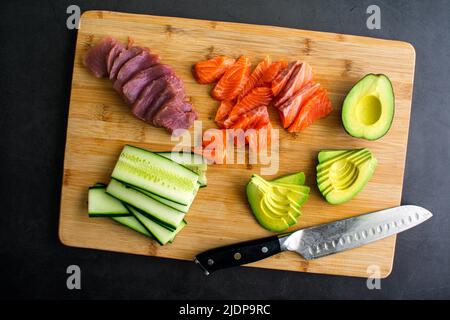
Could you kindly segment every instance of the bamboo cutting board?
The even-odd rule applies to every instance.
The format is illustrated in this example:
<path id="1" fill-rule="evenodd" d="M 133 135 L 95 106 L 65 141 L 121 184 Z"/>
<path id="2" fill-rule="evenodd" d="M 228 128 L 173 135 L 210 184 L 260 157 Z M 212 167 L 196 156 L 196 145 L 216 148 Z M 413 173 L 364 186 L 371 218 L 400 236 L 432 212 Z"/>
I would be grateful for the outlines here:
<path id="1" fill-rule="evenodd" d="M 300 134 L 290 134 L 281 129 L 279 167 L 277 176 L 298 171 L 305 171 L 311 191 L 310 199 L 303 207 L 303 216 L 293 230 L 399 205 L 401 197 L 411 104 L 415 59 L 415 49 L 408 43 L 329 33 L 325 33 L 266 26 L 98 11 L 84 12 L 81 18 L 76 47 L 70 103 L 62 189 L 59 234 L 61 240 L 65 245 L 186 260 L 192 260 L 195 255 L 207 249 L 271 235 L 258 225 L 247 206 L 244 187 L 253 172 L 259 173 L 260 165 L 211 165 L 208 170 L 209 187 L 201 189 L 187 217 L 188 226 L 181 232 L 174 243 L 163 247 L 148 239 L 106 218 L 87 218 L 87 188 L 97 182 L 107 182 L 119 154 L 124 144 L 130 144 L 156 151 L 168 151 L 174 144 L 164 129 L 155 128 L 133 117 L 129 109 L 112 88 L 110 80 L 94 78 L 82 64 L 82 59 L 89 47 L 106 35 L 112 35 L 125 43 L 130 35 L 138 46 L 147 46 L 162 56 L 163 62 L 171 65 L 185 82 L 186 90 L 198 112 L 204 130 L 216 127 L 213 121 L 218 104 L 209 95 L 210 86 L 197 84 L 190 73 L 194 62 L 218 55 L 238 56 L 247 54 L 255 64 L 269 54 L 272 60 L 304 60 L 313 66 L 316 81 L 321 83 L 328 91 L 335 110 L 328 118 L 319 120 Z M 340 120 L 341 105 L 345 95 L 355 82 L 368 73 L 385 73 L 392 81 L 396 98 L 396 111 L 392 128 L 386 136 L 374 142 L 353 138 L 345 133 Z M 314 182 L 317 152 L 322 149 L 362 148 L 369 147 L 378 159 L 379 163 L 374 176 L 358 196 L 345 204 L 332 207 L 323 200 Z M 368 277 L 368 267 L 378 266 L 382 278 L 388 276 L 392 268 L 395 245 L 395 236 L 356 249 L 308 262 L 294 253 L 286 253 L 252 264 L 256 267 L 341 275 Z M 275 128 L 280 128 L 279 116 L 271 110 L 271 119 Z"/>

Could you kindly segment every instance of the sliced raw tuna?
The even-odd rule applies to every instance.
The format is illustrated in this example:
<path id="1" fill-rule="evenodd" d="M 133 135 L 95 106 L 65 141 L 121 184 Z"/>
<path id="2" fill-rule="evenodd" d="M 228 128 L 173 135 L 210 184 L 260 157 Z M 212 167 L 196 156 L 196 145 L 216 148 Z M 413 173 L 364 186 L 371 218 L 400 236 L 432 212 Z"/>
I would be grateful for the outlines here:
<path id="1" fill-rule="evenodd" d="M 117 42 L 111 49 L 108 53 L 106 59 L 107 68 L 108 76 L 109 76 L 114 61 L 122 51 L 126 49 L 125 45 L 119 42 Z"/>
<path id="2" fill-rule="evenodd" d="M 166 86 L 167 81 L 165 77 L 160 77 L 149 84 L 143 89 L 138 98 L 135 102 L 132 107 L 132 113 L 138 118 L 145 121 L 145 115 L 149 107 L 152 103 L 159 95 L 163 91 Z"/>
<path id="3" fill-rule="evenodd" d="M 299 112 L 300 108 L 319 88 L 321 86 L 317 83 L 309 82 L 300 90 L 292 96 L 279 107 L 279 112 L 281 121 L 284 128 L 286 128 L 290 126 Z"/>
<path id="4" fill-rule="evenodd" d="M 148 123 L 153 123 L 153 117 L 166 102 L 173 98 L 175 98 L 181 101 L 185 101 L 185 96 L 183 83 L 181 79 L 174 75 L 170 75 L 168 76 L 164 76 L 165 86 L 163 90 L 159 94 L 152 102 L 149 106 L 146 112 L 145 118 Z"/>
<path id="5" fill-rule="evenodd" d="M 277 108 L 286 101 L 306 84 L 312 80 L 312 68 L 308 64 L 304 62 L 297 66 L 296 66 L 292 74 L 284 87 L 275 99 L 274 104 Z"/>
<path id="6" fill-rule="evenodd" d="M 84 59 L 85 66 L 97 77 L 109 76 L 114 82 L 113 87 L 124 99 L 127 104 L 132 106 L 132 113 L 138 118 L 150 124 L 164 127 L 170 132 L 179 128 L 185 129 L 189 128 L 197 117 L 197 113 L 186 99 L 183 82 L 175 74 L 169 66 L 160 64 L 160 56 L 152 54 L 148 48 L 133 46 L 131 41 L 126 46 L 111 37 L 106 37 L 88 51 Z M 230 64 L 229 60 L 223 64 Z"/>
<path id="7" fill-rule="evenodd" d="M 157 64 L 141 71 L 123 85 L 122 90 L 122 94 L 126 102 L 131 105 L 135 102 L 143 88 L 153 81 L 165 75 L 169 75 L 174 73 L 172 68 L 170 66 L 162 64 Z"/>
<path id="8" fill-rule="evenodd" d="M 193 123 L 197 118 L 197 114 L 196 111 L 192 110 L 192 106 L 188 102 L 182 101 L 174 97 L 165 103 L 163 107 L 156 113 L 153 119 L 153 125 L 166 128 L 171 133 L 176 129 L 187 129 L 191 127 Z"/>
<path id="9" fill-rule="evenodd" d="M 128 48 L 121 51 L 115 59 L 112 64 L 109 75 L 109 79 L 112 80 L 116 79 L 117 74 L 121 68 L 127 61 L 143 51 L 143 48 L 133 46 Z"/>
<path id="10" fill-rule="evenodd" d="M 274 98 L 275 97 L 279 94 L 284 87 L 288 81 L 294 70 L 297 66 L 301 64 L 301 62 L 299 61 L 293 61 L 289 63 L 287 67 L 282 70 L 273 81 L 272 84 L 272 89 Z"/>
<path id="11" fill-rule="evenodd" d="M 96 45 L 89 49 L 87 53 L 84 58 L 84 64 L 91 72 L 95 76 L 99 78 L 108 76 L 107 61 L 107 56 L 111 49 L 117 44 L 117 40 L 113 38 L 108 36 L 99 41 Z"/>
<path id="12" fill-rule="evenodd" d="M 145 50 L 140 53 L 126 62 L 120 69 L 118 73 L 115 81 L 113 87 L 118 93 L 122 95 L 122 86 L 129 80 L 139 72 L 152 66 L 160 62 L 160 58 L 158 55 L 152 54 Z"/>

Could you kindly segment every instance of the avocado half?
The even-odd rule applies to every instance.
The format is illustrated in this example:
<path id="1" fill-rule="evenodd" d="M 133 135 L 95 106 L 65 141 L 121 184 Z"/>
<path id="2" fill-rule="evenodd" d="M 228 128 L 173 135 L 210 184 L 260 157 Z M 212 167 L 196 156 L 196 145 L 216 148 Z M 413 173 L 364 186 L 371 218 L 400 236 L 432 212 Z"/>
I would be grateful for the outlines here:
<path id="1" fill-rule="evenodd" d="M 395 103 L 393 88 L 391 82 L 387 76 L 383 74 L 368 74 L 356 83 L 347 95 L 344 101 L 342 111 L 342 121 L 345 129 L 352 137 L 363 138 L 369 140 L 375 140 L 380 138 L 386 134 L 391 127 L 394 115 Z"/>
<path id="2" fill-rule="evenodd" d="M 307 200 L 309 192 L 309 187 L 303 185 L 305 178 L 304 173 L 298 173 L 286 176 L 268 182 L 258 175 L 253 175 L 246 188 L 247 198 L 253 213 L 259 224 L 268 230 L 278 232 L 286 230 L 297 222 L 297 218 L 301 215 L 300 207 Z"/>
<path id="3" fill-rule="evenodd" d="M 365 149 L 343 150 L 327 150 L 321 151 L 318 155 L 319 164 L 317 166 L 317 184 L 320 191 L 329 204 L 340 204 L 349 201 L 360 192 L 371 178 L 377 165 L 377 160 L 366 147 Z"/>

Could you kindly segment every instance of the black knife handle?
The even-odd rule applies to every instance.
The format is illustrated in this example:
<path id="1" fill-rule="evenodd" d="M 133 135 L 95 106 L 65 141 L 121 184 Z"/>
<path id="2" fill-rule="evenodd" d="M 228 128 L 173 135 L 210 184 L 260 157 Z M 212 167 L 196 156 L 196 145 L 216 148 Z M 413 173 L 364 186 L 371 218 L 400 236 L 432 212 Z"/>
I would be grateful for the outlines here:
<path id="1" fill-rule="evenodd" d="M 195 261 L 204 270 L 207 275 L 217 270 L 241 265 L 261 260 L 281 252 L 278 236 L 271 236 L 271 237 L 243 242 L 223 247 L 213 249 L 203 252 L 196 256 Z"/>

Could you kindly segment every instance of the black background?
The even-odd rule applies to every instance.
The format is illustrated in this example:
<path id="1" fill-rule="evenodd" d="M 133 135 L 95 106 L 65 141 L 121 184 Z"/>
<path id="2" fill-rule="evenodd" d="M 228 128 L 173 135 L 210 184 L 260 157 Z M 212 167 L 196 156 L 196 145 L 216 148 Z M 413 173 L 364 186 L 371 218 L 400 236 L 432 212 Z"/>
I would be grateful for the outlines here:
<path id="1" fill-rule="evenodd" d="M 449 78 L 450 66 L 450 1 L 209 1 L 56 1 L 2 1 L 0 5 L 0 90 L 1 94 L 0 109 L 0 195 L 1 199 L 0 226 L 0 294 L 2 298 L 115 298 L 202 299 L 239 298 L 255 299 L 276 298 L 358 298 L 369 299 L 392 298 L 450 298 L 450 203 L 450 92 Z M 70 87 L 76 32 L 66 29 L 66 7 L 71 4 L 78 4 L 82 11 L 97 9 L 263 24 L 402 40 L 410 42 L 416 47 L 417 59 L 410 133 L 402 203 L 422 205 L 434 213 L 433 220 L 398 236 L 394 268 L 390 277 L 381 282 L 382 290 L 367 290 L 365 279 L 329 276 L 248 268 L 235 268 L 205 277 L 193 263 L 139 256 L 65 247 L 59 242 L 57 234 L 60 190 Z M 80 265 L 82 272 L 82 290 L 66 290 L 66 267 L 72 264 Z M 365 24 L 367 16 L 365 10 L 370 3 L 380 5 L 382 19 L 381 30 L 368 30 Z"/>

